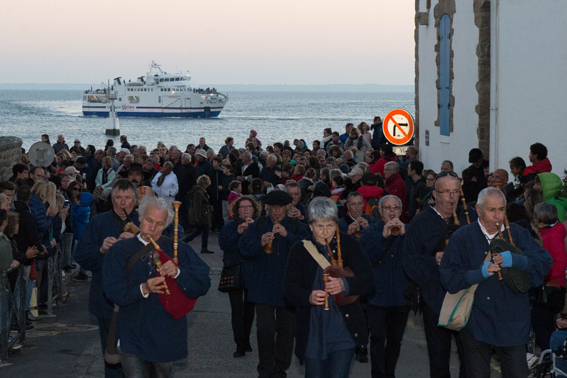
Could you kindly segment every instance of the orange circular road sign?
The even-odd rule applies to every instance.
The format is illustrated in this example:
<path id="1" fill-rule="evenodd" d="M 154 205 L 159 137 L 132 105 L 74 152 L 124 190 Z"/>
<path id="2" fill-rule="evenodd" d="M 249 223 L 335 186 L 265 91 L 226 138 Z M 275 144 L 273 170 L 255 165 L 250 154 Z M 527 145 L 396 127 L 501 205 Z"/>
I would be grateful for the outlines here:
<path id="1" fill-rule="evenodd" d="M 413 118 L 409 112 L 401 109 L 396 109 L 389 112 L 384 119 L 383 124 L 383 132 L 387 140 L 391 143 L 397 145 L 403 145 L 409 142 L 412 138 L 414 134 L 414 125 Z"/>

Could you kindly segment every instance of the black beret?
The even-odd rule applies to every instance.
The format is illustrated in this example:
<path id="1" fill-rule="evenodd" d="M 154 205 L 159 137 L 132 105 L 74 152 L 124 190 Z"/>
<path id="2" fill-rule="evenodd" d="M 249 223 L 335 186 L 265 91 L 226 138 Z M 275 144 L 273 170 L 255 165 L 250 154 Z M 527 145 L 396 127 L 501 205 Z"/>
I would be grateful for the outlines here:
<path id="1" fill-rule="evenodd" d="M 293 200 L 291 196 L 284 191 L 280 190 L 272 190 L 271 192 L 261 198 L 262 202 L 267 205 L 284 206 L 290 204 Z"/>
<path id="2" fill-rule="evenodd" d="M 378 182 L 378 178 L 377 177 L 374 173 L 368 172 L 361 177 L 361 181 L 364 186 L 376 186 Z"/>

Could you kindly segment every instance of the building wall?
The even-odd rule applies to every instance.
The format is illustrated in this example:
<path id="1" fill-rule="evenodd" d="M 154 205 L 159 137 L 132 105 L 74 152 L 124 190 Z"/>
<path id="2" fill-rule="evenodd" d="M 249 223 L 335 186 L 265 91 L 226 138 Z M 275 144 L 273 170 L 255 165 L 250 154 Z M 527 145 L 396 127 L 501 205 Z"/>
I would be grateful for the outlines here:
<path id="1" fill-rule="evenodd" d="M 439 126 L 434 125 L 438 117 L 438 99 L 436 82 L 438 78 L 436 45 L 437 41 L 437 32 L 434 11 L 435 7 L 439 5 L 438 1 L 432 0 L 428 25 L 418 25 L 419 76 L 418 80 L 419 114 L 419 140 L 420 158 L 424 163 L 426 168 L 430 168 L 439 171 L 441 162 L 446 159 L 453 161 L 456 170 L 459 174 L 465 168 L 469 166 L 468 159 L 468 152 L 471 148 L 478 147 L 478 138 L 477 134 L 478 118 L 475 107 L 478 103 L 478 93 L 475 86 L 478 81 L 478 69 L 476 51 L 478 43 L 479 30 L 475 25 L 473 3 L 460 1 L 456 2 L 452 25 L 453 75 L 452 84 L 453 128 L 450 136 L 441 136 Z M 426 145 L 425 131 L 429 131 L 429 146 Z M 420 11 L 425 13 L 425 6 L 420 4 Z M 420 1 L 425 4 L 426 0 Z"/>
<path id="2" fill-rule="evenodd" d="M 565 153 L 567 145 L 567 136 L 565 124 L 565 109 L 567 105 L 567 28 L 564 23 L 567 18 L 567 3 L 563 0 L 548 0 L 544 1 L 522 0 L 508 1 L 492 0 L 491 5 L 491 103 L 490 168 L 508 168 L 508 161 L 515 156 L 523 157 L 528 165 L 529 146 L 538 141 L 547 146 L 553 167 L 553 172 L 563 177 L 563 170 L 567 168 Z"/>
<path id="3" fill-rule="evenodd" d="M 22 143 L 23 143 L 21 139 L 16 137 L 0 137 L 0 181 L 4 181 L 9 179 L 12 175 L 12 171 L 11 169 L 13 165 L 20 161 L 22 155 L 21 150 Z"/>

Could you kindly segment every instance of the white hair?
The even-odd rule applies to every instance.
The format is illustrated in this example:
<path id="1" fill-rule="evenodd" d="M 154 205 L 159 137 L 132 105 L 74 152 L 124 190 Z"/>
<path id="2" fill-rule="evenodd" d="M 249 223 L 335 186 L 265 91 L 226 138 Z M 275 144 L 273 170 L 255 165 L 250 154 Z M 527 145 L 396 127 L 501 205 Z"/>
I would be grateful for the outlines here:
<path id="1" fill-rule="evenodd" d="M 270 154 L 267 158 L 266 160 L 270 159 L 271 160 L 277 163 L 277 159 L 278 160 L 276 156 L 274 154 Z"/>
<path id="2" fill-rule="evenodd" d="M 338 224 L 339 220 L 338 215 L 338 210 L 336 205 L 334 201 L 329 198 L 323 197 L 316 197 L 309 203 L 307 211 L 307 218 L 309 221 L 309 225 L 317 221 L 332 221 Z"/>
<path id="3" fill-rule="evenodd" d="M 500 197 L 503 201 L 505 205 L 506 203 L 506 198 L 503 192 L 500 190 L 496 188 L 492 187 L 488 187 L 484 189 L 479 193 L 477 201 L 477 205 L 484 210 L 484 204 L 487 198 L 490 197 L 494 196 L 495 197 Z"/>
<path id="4" fill-rule="evenodd" d="M 386 195 L 381 198 L 379 202 L 379 207 L 382 208 L 382 205 L 385 200 L 392 198 L 396 199 L 401 209 L 403 207 L 402 202 L 400 198 L 394 195 Z"/>
<path id="5" fill-rule="evenodd" d="M 398 171 L 399 173 L 399 167 L 398 163 L 391 161 L 384 165 L 384 167 L 387 167 L 397 173 Z"/>
<path id="6" fill-rule="evenodd" d="M 166 210 L 168 213 L 167 219 L 165 225 L 165 227 L 169 226 L 173 220 L 175 214 L 172 205 L 166 201 L 162 198 L 155 197 L 150 195 L 143 198 L 141 201 L 139 208 L 139 215 L 142 220 L 145 211 L 147 206 L 150 205 L 158 209 L 162 210 Z"/>

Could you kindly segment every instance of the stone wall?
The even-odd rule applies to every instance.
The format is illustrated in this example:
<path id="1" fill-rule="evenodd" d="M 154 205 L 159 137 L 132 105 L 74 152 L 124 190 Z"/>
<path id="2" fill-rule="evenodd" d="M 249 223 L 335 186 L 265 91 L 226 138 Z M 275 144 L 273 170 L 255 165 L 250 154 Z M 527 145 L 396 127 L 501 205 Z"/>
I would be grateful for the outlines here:
<path id="1" fill-rule="evenodd" d="M 478 103 L 475 110 L 478 115 L 479 122 L 478 124 L 477 133 L 479 140 L 479 148 L 481 149 L 486 160 L 489 160 L 490 132 L 490 92 L 491 70 L 490 42 L 491 38 L 491 25 L 490 4 L 490 0 L 475 0 L 473 4 L 475 17 L 475 24 L 479 29 L 479 41 L 476 52 L 478 59 L 478 74 L 479 80 L 476 85 L 478 96 Z"/>
<path id="2" fill-rule="evenodd" d="M 0 137 L 0 181 L 4 181 L 9 179 L 12 175 L 12 171 L 11 169 L 13 165 L 20 161 L 22 155 L 21 148 L 23 142 L 20 138 L 14 137 L 4 136 L 6 137 Z"/>

